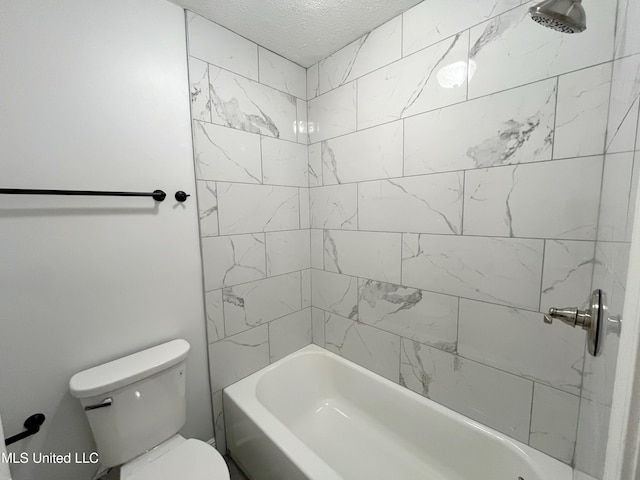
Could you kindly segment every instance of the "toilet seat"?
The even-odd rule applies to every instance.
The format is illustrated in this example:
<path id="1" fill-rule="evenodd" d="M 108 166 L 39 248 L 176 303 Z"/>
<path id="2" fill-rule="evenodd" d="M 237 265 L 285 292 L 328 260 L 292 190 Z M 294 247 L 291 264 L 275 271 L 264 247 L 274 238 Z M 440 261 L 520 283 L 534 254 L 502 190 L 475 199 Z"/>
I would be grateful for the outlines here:
<path id="1" fill-rule="evenodd" d="M 151 451 L 122 466 L 120 479 L 125 480 L 230 480 L 228 468 L 221 454 L 208 444 L 196 439 L 178 439 L 174 437 L 165 448 L 163 452 Z"/>

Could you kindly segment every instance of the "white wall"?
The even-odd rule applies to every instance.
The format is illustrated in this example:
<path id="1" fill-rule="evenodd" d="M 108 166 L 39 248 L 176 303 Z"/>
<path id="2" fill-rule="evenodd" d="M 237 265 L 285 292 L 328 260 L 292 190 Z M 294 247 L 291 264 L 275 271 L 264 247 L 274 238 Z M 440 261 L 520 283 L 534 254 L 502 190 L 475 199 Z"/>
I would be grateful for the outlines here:
<path id="1" fill-rule="evenodd" d="M 182 206 L 173 200 L 173 193 L 180 189 L 195 194 L 191 141 L 184 17 L 182 9 L 160 0 L 66 1 L 51 2 L 31 1 L 3 2 L 0 8 L 0 187 L 132 190 L 147 191 L 162 188 L 170 197 L 158 206 L 151 199 L 34 197 L 0 196 L 0 410 L 8 436 L 21 430 L 25 417 L 40 410 L 48 417 L 41 433 L 16 445 L 16 450 L 64 453 L 93 450 L 90 430 L 77 400 L 68 395 L 68 379 L 76 372 L 116 357 L 180 336 L 193 345 L 188 364 L 188 418 L 183 434 L 209 439 L 213 432 L 208 374 L 196 203 L 193 196 Z M 31 464 L 13 467 L 14 479 L 87 479 L 95 468 L 75 465 L 38 466 Z"/>

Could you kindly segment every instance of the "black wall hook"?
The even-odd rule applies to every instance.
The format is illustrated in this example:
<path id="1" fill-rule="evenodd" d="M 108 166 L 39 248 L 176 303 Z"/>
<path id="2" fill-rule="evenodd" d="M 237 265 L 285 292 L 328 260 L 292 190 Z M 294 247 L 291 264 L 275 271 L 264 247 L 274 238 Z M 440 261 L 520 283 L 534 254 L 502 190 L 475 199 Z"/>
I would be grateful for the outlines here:
<path id="1" fill-rule="evenodd" d="M 177 191 L 175 194 L 175 199 L 179 202 L 185 202 L 190 195 L 186 193 L 183 191 Z"/>
<path id="2" fill-rule="evenodd" d="M 39 432 L 41 426 L 45 420 L 45 415 L 41 413 L 37 413 L 27 418 L 24 423 L 25 431 L 6 439 L 4 444 L 8 446 L 16 442 L 33 435 Z"/>

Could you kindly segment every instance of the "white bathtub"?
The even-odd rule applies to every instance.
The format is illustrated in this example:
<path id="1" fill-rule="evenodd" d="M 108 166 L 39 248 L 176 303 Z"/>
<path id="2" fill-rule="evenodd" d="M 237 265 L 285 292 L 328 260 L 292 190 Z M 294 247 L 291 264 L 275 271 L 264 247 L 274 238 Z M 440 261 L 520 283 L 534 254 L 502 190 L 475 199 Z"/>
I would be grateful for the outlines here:
<path id="1" fill-rule="evenodd" d="M 223 395 L 227 445 L 231 455 L 252 480 L 339 480 L 571 480 L 572 472 L 570 467 L 506 436 L 439 405 L 321 348 L 310 345 L 225 389 Z"/>

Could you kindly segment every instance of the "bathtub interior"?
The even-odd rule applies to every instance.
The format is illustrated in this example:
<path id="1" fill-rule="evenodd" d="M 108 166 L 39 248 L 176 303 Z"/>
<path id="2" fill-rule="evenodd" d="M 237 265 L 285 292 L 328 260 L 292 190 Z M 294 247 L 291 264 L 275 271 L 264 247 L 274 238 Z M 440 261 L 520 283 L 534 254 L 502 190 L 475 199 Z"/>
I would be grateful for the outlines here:
<path id="1" fill-rule="evenodd" d="M 568 468 L 558 468 L 552 477 L 540 466 L 540 457 L 546 457 L 485 427 L 316 346 L 309 346 L 239 383 L 247 382 L 243 392 L 233 386 L 228 389 L 230 396 L 263 432 L 286 453 L 290 435 L 317 456 L 343 479 L 386 479 L 390 478 L 448 480 L 519 480 L 564 480 Z M 274 435 L 267 422 L 260 425 L 268 416 L 287 431 L 287 435 Z M 247 394 L 254 396 L 253 402 L 242 403 Z"/>

